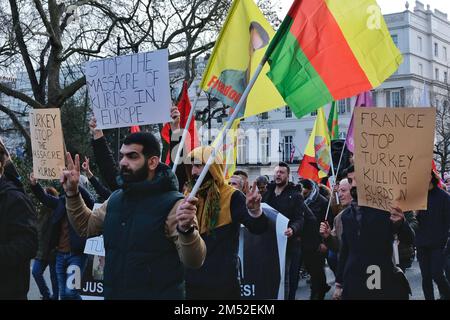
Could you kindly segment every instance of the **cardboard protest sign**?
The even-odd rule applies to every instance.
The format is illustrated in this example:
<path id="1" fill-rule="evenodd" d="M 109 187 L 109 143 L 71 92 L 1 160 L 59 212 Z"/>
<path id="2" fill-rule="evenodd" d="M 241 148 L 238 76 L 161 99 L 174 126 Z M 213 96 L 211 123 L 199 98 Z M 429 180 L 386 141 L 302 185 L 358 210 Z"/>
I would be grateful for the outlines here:
<path id="1" fill-rule="evenodd" d="M 355 172 L 358 194 L 358 204 L 387 211 L 394 205 L 399 205 L 403 211 L 416 210 L 423 210 L 427 208 L 427 199 L 431 168 L 433 150 L 436 112 L 435 108 L 355 108 L 354 114 L 355 124 Z"/>
<path id="2" fill-rule="evenodd" d="M 85 76 L 92 108 L 97 121 L 97 128 L 102 129 L 115 128 L 168 122 L 171 120 L 170 115 L 171 100 L 169 83 L 168 50 L 164 49 L 158 51 L 133 54 L 88 62 L 85 66 Z"/>
<path id="3" fill-rule="evenodd" d="M 33 169 L 34 177 L 38 179 L 52 180 L 61 178 L 59 177 L 65 165 L 65 161 L 63 141 L 63 136 L 61 122 L 60 109 L 56 108 L 52 108 L 48 109 L 32 109 L 30 112 L 30 126 L 33 160 Z"/>

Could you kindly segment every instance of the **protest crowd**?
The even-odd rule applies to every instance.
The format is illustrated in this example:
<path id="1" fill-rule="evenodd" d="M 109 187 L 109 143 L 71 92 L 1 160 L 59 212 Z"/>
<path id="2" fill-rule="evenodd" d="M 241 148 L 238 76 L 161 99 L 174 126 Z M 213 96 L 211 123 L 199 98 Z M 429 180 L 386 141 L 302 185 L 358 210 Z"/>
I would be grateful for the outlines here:
<path id="1" fill-rule="evenodd" d="M 432 142 L 435 114 L 421 109 L 388 110 L 371 105 L 370 91 L 395 71 L 401 59 L 390 39 L 383 40 L 389 48 L 376 49 L 385 66 L 372 65 L 377 81 L 365 73 L 367 61 L 356 54 L 352 61 L 361 66 L 352 78 L 328 83 L 326 71 L 342 63 L 323 59 L 324 70 L 315 65 L 318 76 L 313 87 L 306 79 L 307 72 L 286 57 L 285 47 L 305 45 L 285 32 L 296 18 L 314 9 L 304 4 L 312 1 L 294 1 L 292 8 L 265 55 L 270 65 L 268 76 L 287 104 L 298 118 L 318 109 L 316 123 L 299 169 L 299 179 L 294 182 L 290 166 L 281 160 L 271 164 L 272 175 L 262 175 L 254 179 L 227 156 L 227 150 L 219 144 L 202 145 L 187 120 L 191 107 L 186 109 L 187 89 L 185 84 L 180 101 L 168 101 L 162 108 L 167 114 L 154 113 L 155 123 L 166 123 L 159 134 L 140 129 L 132 118 L 144 119 L 147 114 L 128 109 L 130 125 L 110 123 L 121 121 L 120 117 L 96 113 L 89 119 L 90 137 L 93 157 L 89 158 L 71 150 L 57 151 L 33 148 L 34 171 L 19 174 L 8 148 L 0 138 L 0 300 L 26 300 L 30 289 L 30 278 L 34 279 L 42 300 L 83 300 L 82 278 L 88 273 L 101 280 L 101 297 L 108 300 L 238 300 L 244 298 L 248 288 L 254 298 L 296 300 L 300 279 L 307 277 L 310 300 L 324 300 L 329 292 L 334 300 L 408 300 L 411 296 L 411 288 L 405 273 L 417 258 L 421 273 L 423 294 L 426 300 L 450 300 L 450 174 L 440 176 L 432 161 Z M 258 114 L 251 106 L 253 97 L 242 95 L 250 82 L 250 64 L 246 70 L 227 70 L 214 74 L 205 72 L 203 87 L 236 110 L 230 115 L 227 129 L 244 117 Z M 327 125 L 321 106 L 347 96 L 358 96 L 355 108 L 355 132 L 342 148 L 338 164 L 331 163 L 330 141 L 336 137 L 333 108 Z M 61 150 L 63 138 L 57 115 L 43 117 L 35 110 L 31 127 L 52 127 L 53 135 L 44 136 L 31 132 L 32 139 L 43 142 L 61 135 Z M 265 24 L 249 22 L 250 44 L 250 62 L 262 47 L 267 46 L 273 34 L 265 32 Z M 130 131 L 120 143 L 120 160 L 115 157 L 103 130 L 131 126 Z M 94 259 L 94 267 L 88 267 L 87 243 L 94 237 L 102 237 L 103 255 Z M 423 141 L 416 140 L 417 150 L 402 142 L 401 135 L 422 135 Z M 343 40 L 352 44 L 344 25 L 337 21 L 335 28 L 342 28 Z M 306 48 L 298 60 L 308 60 L 311 53 Z M 53 167 L 42 159 L 58 160 L 62 165 Z M 158 93 L 156 76 L 150 93 Z M 41 183 L 43 179 L 52 180 L 52 188 Z M 304 80 L 306 85 L 293 88 L 297 82 Z M 49 269 L 50 284 L 43 274 Z M 230 80 L 234 91 L 225 89 Z M 334 275 L 334 282 L 327 275 L 327 269 Z M 168 150 L 162 151 L 163 141 L 167 142 Z M 395 143 L 406 148 L 400 152 Z M 436 298 L 434 284 L 440 294 Z M 344 64 L 352 69 L 352 62 Z"/>

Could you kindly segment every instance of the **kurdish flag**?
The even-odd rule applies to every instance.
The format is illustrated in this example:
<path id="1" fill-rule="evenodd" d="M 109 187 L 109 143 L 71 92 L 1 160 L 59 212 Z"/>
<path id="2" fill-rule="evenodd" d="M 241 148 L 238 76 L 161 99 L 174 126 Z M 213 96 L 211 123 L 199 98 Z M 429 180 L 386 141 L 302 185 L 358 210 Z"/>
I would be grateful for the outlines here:
<path id="1" fill-rule="evenodd" d="M 299 118 L 334 100 L 340 100 L 377 87 L 397 70 L 398 66 L 403 62 L 403 57 L 393 42 L 378 5 L 375 0 L 295 0 L 287 15 L 266 52 L 270 66 L 269 77 L 294 113 Z"/>
<path id="2" fill-rule="evenodd" d="M 328 127 L 331 140 L 335 140 L 339 139 L 339 133 L 338 114 L 336 105 L 336 101 L 333 101 L 331 107 L 328 119 Z"/>
<path id="3" fill-rule="evenodd" d="M 217 40 L 200 85 L 202 89 L 218 99 L 225 105 L 235 108 L 256 69 L 263 58 L 271 40 L 276 33 L 253 0 L 234 0 L 223 27 Z M 238 118 L 247 117 L 278 108 L 286 105 L 283 99 L 271 81 L 266 76 L 259 76 L 248 96 L 240 112 Z M 269 72 L 269 65 L 265 64 L 261 72 L 265 73 Z"/>
<path id="4" fill-rule="evenodd" d="M 307 145 L 304 154 L 302 161 L 298 170 L 299 176 L 306 179 L 310 179 L 319 182 L 323 178 L 327 176 L 331 168 L 330 149 L 330 139 L 324 113 L 323 108 L 319 108 L 316 120 Z"/>

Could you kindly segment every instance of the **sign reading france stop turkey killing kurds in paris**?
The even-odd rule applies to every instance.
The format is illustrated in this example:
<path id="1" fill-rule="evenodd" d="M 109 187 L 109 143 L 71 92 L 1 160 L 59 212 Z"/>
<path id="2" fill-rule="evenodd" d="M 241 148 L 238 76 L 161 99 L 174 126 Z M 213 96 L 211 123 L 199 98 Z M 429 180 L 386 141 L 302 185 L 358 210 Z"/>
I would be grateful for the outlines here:
<path id="1" fill-rule="evenodd" d="M 97 128 L 104 129 L 126 127 L 171 122 L 170 114 L 171 100 L 169 83 L 168 50 L 163 49 L 152 52 L 146 52 L 91 61 L 85 64 L 85 73 L 91 106 L 97 121 Z"/>
<path id="2" fill-rule="evenodd" d="M 394 206 L 398 206 L 404 211 L 427 209 L 427 203 L 428 189 L 431 176 L 436 113 L 436 108 L 355 108 L 354 118 L 355 126 L 354 138 L 355 142 L 355 171 L 358 199 L 358 205 L 370 207 L 388 211 Z"/>

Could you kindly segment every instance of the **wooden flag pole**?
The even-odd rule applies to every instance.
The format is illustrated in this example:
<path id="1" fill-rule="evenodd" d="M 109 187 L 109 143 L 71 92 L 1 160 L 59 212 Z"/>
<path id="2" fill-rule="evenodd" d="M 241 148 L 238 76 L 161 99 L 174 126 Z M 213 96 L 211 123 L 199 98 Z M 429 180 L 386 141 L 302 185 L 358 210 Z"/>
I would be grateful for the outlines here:
<path id="1" fill-rule="evenodd" d="M 215 158 L 217 151 L 222 147 L 223 141 L 223 135 L 230 129 L 248 96 L 249 93 L 257 79 L 263 68 L 263 67 L 267 60 L 267 55 L 265 55 L 255 71 L 255 72 L 252 78 L 243 93 L 235 109 L 227 123 L 224 130 L 221 131 L 216 139 L 217 143 L 214 147 L 214 149 L 204 167 L 191 192 L 188 199 L 191 199 L 195 197 L 205 177 L 209 170 L 209 168 L 212 164 Z"/>

